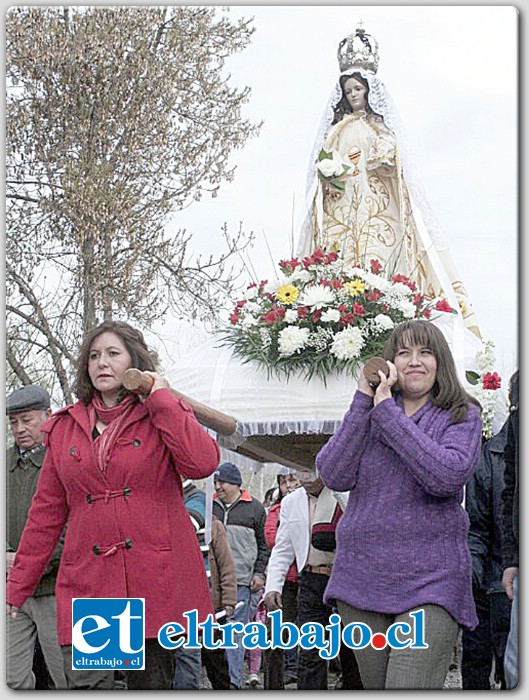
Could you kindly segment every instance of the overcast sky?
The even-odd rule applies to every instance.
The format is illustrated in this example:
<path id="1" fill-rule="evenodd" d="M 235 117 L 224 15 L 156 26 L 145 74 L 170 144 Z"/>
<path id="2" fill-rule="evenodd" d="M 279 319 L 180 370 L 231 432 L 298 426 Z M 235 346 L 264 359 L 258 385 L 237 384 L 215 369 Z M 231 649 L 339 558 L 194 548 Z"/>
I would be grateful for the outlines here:
<path id="1" fill-rule="evenodd" d="M 195 233 L 194 250 L 221 250 L 221 227 L 225 221 L 233 232 L 241 221 L 245 230 L 254 231 L 257 241 L 250 257 L 260 279 L 275 273 L 277 261 L 290 255 L 292 223 L 303 210 L 307 166 L 324 107 L 338 74 L 337 47 L 341 39 L 355 30 L 359 19 L 380 44 L 379 76 L 391 94 L 405 126 L 428 199 L 435 212 L 478 317 L 483 336 L 495 342 L 499 367 L 510 373 L 517 364 L 517 225 L 518 201 L 517 10 L 511 6 L 264 6 L 230 6 L 230 17 L 254 18 L 255 31 L 250 47 L 228 61 L 234 85 L 251 85 L 252 91 L 244 116 L 264 123 L 260 135 L 231 157 L 237 168 L 234 182 L 223 185 L 217 198 L 197 203 L 175 217 L 170 226 Z M 173 336 L 173 325 L 164 325 L 163 336 Z M 272 251 L 273 262 L 268 252 L 265 237 Z"/>

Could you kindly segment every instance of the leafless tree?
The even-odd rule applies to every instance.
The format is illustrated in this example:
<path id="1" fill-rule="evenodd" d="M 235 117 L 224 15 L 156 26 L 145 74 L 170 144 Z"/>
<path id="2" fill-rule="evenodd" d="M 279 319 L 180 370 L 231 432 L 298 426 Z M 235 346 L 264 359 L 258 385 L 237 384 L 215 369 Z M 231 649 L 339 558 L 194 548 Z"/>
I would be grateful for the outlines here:
<path id="1" fill-rule="evenodd" d="M 223 299 L 230 297 L 238 276 L 238 254 L 252 239 L 240 229 L 231 236 L 225 228 L 211 233 L 225 237 L 225 252 L 217 257 L 194 256 L 191 249 L 192 234 L 183 229 L 169 237 L 166 226 L 169 216 L 208 195 L 215 196 L 222 183 L 233 179 L 235 168 L 229 157 L 260 129 L 241 115 L 251 90 L 230 87 L 226 59 L 247 47 L 253 32 L 250 20 L 230 21 L 227 9 L 197 6 L 87 7 L 11 7 L 6 20 L 7 119 L 6 126 L 7 244 L 7 345 L 8 381 L 17 385 L 49 375 L 65 401 L 72 401 L 71 373 L 75 350 L 85 332 L 103 319 L 121 317 L 145 328 L 170 311 L 180 318 L 217 317 Z"/>

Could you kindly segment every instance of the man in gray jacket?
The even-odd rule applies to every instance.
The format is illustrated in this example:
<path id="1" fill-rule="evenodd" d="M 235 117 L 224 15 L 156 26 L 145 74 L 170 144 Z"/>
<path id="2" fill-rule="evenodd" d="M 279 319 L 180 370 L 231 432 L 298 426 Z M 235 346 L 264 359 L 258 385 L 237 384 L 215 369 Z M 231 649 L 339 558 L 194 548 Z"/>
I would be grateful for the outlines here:
<path id="1" fill-rule="evenodd" d="M 227 529 L 228 537 L 235 561 L 237 580 L 237 603 L 243 602 L 243 606 L 235 612 L 230 621 L 248 622 L 251 611 L 252 593 L 254 598 L 263 587 L 265 582 L 265 570 L 270 553 L 264 534 L 264 526 L 266 518 L 266 512 L 261 502 L 251 496 L 247 490 L 242 488 L 242 478 L 239 469 L 233 463 L 227 462 L 222 464 L 214 474 L 214 480 L 216 493 L 212 513 L 223 522 Z M 232 688 L 241 688 L 245 650 L 239 637 L 238 649 L 226 649 L 230 674 L 230 681 Z"/>
<path id="2" fill-rule="evenodd" d="M 6 398 L 6 411 L 15 445 L 8 449 L 6 457 L 7 489 L 6 572 L 12 567 L 45 456 L 41 426 L 51 413 L 49 393 L 39 385 L 30 385 L 14 391 Z M 7 686 L 13 689 L 34 689 L 36 680 L 32 668 L 37 634 L 47 667 L 56 689 L 68 688 L 57 638 L 55 584 L 60 554 L 60 546 L 53 555 L 33 597 L 27 599 L 16 618 L 7 615 L 6 623 L 7 641 L 6 659 L 7 673 Z"/>

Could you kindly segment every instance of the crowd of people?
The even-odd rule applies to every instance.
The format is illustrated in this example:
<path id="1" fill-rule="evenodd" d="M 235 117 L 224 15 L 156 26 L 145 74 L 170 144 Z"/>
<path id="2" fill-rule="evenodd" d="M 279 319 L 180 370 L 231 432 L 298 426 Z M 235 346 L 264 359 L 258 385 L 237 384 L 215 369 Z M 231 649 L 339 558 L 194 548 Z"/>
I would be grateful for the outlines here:
<path id="1" fill-rule="evenodd" d="M 44 386 L 27 385 L 6 396 L 6 411 L 14 442 L 7 455 L 7 684 L 10 688 L 133 689 L 199 689 L 203 666 L 213 689 L 254 688 L 328 689 L 330 667 L 341 674 L 337 686 L 344 689 L 442 688 L 462 630 L 462 684 L 464 689 L 512 688 L 517 686 L 518 465 L 518 372 L 511 379 L 510 416 L 501 431 L 483 444 L 479 404 L 461 387 L 444 334 L 428 321 L 409 321 L 395 328 L 384 348 L 388 371 L 371 383 L 361 372 L 355 395 L 340 427 L 318 454 L 313 470 L 280 474 L 263 503 L 244 488 L 241 470 L 230 461 L 219 465 L 219 448 L 184 401 L 172 392 L 142 334 L 124 322 L 104 322 L 87 335 L 80 349 L 76 389 L 79 402 L 52 413 L 50 397 Z M 374 635 L 386 635 L 396 624 L 404 631 L 422 610 L 426 648 L 403 644 L 354 648 L 342 643 L 336 660 L 325 660 L 314 647 L 246 649 L 237 633 L 234 648 L 165 650 L 156 635 L 168 620 L 185 625 L 184 613 L 195 609 L 201 621 L 213 613 L 220 624 L 230 621 L 270 623 L 270 613 L 282 609 L 283 621 L 301 627 L 307 623 L 327 624 L 339 612 L 342 629 L 351 623 L 368 625 Z M 145 598 L 145 670 L 72 670 L 72 598 L 130 598 Z M 152 387 L 147 395 L 124 390 L 123 373 L 134 367 L 151 377 Z M 215 490 L 212 504 L 197 484 L 212 474 Z"/>

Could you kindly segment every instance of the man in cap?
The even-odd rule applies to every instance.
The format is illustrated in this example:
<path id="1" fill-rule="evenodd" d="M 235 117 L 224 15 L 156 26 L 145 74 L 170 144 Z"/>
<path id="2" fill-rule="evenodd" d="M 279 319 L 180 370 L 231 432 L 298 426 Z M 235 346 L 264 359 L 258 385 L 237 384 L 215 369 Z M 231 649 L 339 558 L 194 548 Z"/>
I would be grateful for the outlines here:
<path id="1" fill-rule="evenodd" d="M 232 462 L 222 463 L 214 474 L 214 480 L 216 493 L 214 497 L 213 514 L 223 522 L 227 529 L 228 539 L 234 556 L 237 578 L 237 602 L 243 602 L 241 608 L 236 611 L 230 621 L 240 621 L 245 624 L 249 621 L 252 593 L 256 594 L 264 586 L 266 565 L 270 554 L 264 535 L 264 528 L 266 513 L 263 504 L 251 496 L 247 490 L 242 488 L 242 479 L 240 471 Z M 230 682 L 233 688 L 241 688 L 245 649 L 242 645 L 241 635 L 234 635 L 239 647 L 226 650 L 230 675 Z"/>
<path id="2" fill-rule="evenodd" d="M 12 567 L 45 456 L 45 449 L 43 442 L 42 425 L 51 414 L 49 393 L 42 387 L 37 385 L 28 385 L 14 391 L 6 398 L 6 412 L 15 445 L 8 449 L 6 457 L 7 481 L 7 492 L 6 572 Z M 57 640 L 55 584 L 60 554 L 60 546 L 53 555 L 33 597 L 28 598 L 16 617 L 7 616 L 7 685 L 13 689 L 35 689 L 36 681 L 32 668 L 37 634 L 51 678 L 56 688 L 67 688 L 62 656 Z"/>

